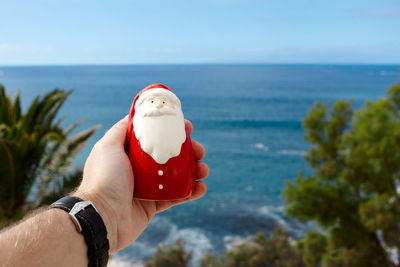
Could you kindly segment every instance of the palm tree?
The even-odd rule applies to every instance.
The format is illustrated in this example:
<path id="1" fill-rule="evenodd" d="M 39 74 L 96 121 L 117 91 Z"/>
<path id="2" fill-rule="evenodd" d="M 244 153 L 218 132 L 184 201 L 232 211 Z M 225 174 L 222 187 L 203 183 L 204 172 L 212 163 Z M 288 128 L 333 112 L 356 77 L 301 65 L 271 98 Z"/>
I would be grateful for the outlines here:
<path id="1" fill-rule="evenodd" d="M 43 97 L 37 96 L 30 105 L 26 113 L 21 112 L 20 97 L 18 92 L 13 101 L 0 84 L 0 224 L 4 225 L 20 218 L 30 209 L 50 202 L 77 185 L 81 177 L 81 168 L 71 172 L 71 164 L 73 159 L 97 129 L 98 125 L 78 133 L 72 137 L 68 137 L 71 133 L 83 120 L 78 121 L 65 130 L 60 126 L 65 117 L 55 119 L 58 111 L 72 92 L 55 89 Z"/>

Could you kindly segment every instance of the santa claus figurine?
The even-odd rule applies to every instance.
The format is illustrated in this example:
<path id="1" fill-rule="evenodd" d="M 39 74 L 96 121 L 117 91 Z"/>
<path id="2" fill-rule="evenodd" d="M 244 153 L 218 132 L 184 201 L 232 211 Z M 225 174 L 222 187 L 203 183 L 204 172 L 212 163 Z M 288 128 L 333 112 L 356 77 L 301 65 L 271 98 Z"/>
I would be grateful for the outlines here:
<path id="1" fill-rule="evenodd" d="M 184 117 L 181 108 L 181 103 L 177 96 L 167 87 L 161 84 L 152 84 L 137 94 L 133 101 L 129 115 L 129 123 L 126 140 L 126 150 L 130 159 L 135 178 L 134 189 L 134 197 L 141 199 L 154 200 L 174 200 L 189 197 L 194 189 L 195 184 L 196 164 L 192 146 L 188 131 L 185 126 Z"/>

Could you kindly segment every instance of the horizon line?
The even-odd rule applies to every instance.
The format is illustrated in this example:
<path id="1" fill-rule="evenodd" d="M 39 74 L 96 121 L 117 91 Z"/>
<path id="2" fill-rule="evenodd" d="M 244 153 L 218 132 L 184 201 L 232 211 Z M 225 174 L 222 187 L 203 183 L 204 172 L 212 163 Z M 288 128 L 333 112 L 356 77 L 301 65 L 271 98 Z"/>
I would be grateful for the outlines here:
<path id="1" fill-rule="evenodd" d="M 13 67 L 68 67 L 91 66 L 176 66 L 191 65 L 195 66 L 208 65 L 229 65 L 258 66 L 281 66 L 285 65 L 300 66 L 304 65 L 325 66 L 333 65 L 338 66 L 369 66 L 373 65 L 388 66 L 400 66 L 400 62 L 398 63 L 371 62 L 354 62 L 350 63 L 336 62 L 307 63 L 306 62 L 296 63 L 251 63 L 245 62 L 227 63 L 219 62 L 221 63 L 213 62 L 208 63 L 82 63 L 48 64 L 14 64 L 0 65 L 0 68 Z"/>

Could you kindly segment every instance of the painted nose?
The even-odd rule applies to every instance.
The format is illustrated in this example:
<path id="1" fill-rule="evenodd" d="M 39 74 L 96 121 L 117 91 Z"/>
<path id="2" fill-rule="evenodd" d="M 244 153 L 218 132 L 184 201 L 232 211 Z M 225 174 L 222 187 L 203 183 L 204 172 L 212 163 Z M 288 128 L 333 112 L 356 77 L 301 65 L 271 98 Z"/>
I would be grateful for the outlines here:
<path id="1" fill-rule="evenodd" d="M 156 100 L 155 103 L 155 107 L 157 108 L 161 108 L 163 106 L 162 101 Z"/>

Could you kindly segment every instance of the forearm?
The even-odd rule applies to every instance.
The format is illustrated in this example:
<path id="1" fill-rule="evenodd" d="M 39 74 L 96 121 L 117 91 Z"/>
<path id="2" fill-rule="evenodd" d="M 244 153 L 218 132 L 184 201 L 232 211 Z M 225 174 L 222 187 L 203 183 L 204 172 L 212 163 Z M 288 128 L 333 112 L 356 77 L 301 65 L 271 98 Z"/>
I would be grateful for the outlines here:
<path id="1" fill-rule="evenodd" d="M 58 209 L 50 209 L 41 211 L 18 224 L 0 233 L 0 262 L 6 266 L 88 266 L 87 247 L 83 235 L 77 232 L 74 224 L 65 211 Z"/>

